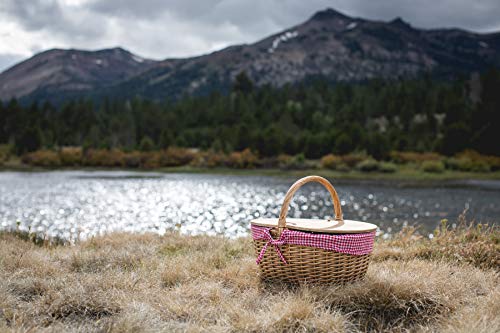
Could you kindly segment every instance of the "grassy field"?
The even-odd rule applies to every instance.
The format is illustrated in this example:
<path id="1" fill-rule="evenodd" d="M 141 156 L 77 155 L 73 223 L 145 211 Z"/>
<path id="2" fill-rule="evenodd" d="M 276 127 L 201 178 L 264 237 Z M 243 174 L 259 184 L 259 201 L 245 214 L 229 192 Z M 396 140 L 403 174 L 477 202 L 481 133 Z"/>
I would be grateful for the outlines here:
<path id="1" fill-rule="evenodd" d="M 60 332 L 73 331 L 96 332 L 149 332 L 166 331 L 217 332 L 332 332 L 385 331 L 500 332 L 500 233 L 498 229 L 476 226 L 450 230 L 444 227 L 436 231 L 433 240 L 423 238 L 408 230 L 389 240 L 377 242 L 367 276 L 363 281 L 343 286 L 311 286 L 291 287 L 261 283 L 250 238 L 231 240 L 218 237 L 201 236 L 113 234 L 72 245 L 59 245 L 35 242 L 26 234 L 0 232 L 0 332 Z"/>

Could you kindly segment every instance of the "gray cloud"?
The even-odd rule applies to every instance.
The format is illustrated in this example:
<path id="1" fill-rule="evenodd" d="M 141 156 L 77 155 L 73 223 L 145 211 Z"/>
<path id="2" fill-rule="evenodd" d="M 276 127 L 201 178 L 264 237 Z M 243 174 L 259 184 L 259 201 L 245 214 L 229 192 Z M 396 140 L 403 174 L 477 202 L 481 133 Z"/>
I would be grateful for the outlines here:
<path id="1" fill-rule="evenodd" d="M 482 32 L 500 30 L 500 2 L 496 0 L 419 0 L 329 0 L 202 0 L 83 0 L 79 2 L 64 0 L 0 0 L 0 20 L 15 25 L 11 34 L 23 34 L 24 38 L 18 42 L 23 44 L 25 57 L 42 48 L 65 47 L 95 49 L 119 45 L 143 56 L 160 59 L 165 58 L 198 55 L 236 43 L 253 42 L 306 20 L 316 11 L 331 7 L 348 15 L 377 20 L 390 20 L 399 16 L 414 26 L 423 28 L 456 27 Z M 0 44 L 0 71 L 14 58 Z M 17 54 L 20 50 L 9 52 Z"/>
<path id="2" fill-rule="evenodd" d="M 75 40 L 96 37 L 101 31 L 106 23 L 99 20 L 93 20 L 89 22 L 87 17 L 81 16 L 60 4 L 57 0 L 3 0 L 0 4 L 0 12 L 23 27 L 27 31 L 46 31 L 53 35 L 58 35 L 66 38 L 77 39 Z"/>
<path id="3" fill-rule="evenodd" d="M 8 68 L 17 63 L 20 61 L 21 61 L 25 58 L 21 55 L 13 54 L 0 54 L 0 70 Z"/>

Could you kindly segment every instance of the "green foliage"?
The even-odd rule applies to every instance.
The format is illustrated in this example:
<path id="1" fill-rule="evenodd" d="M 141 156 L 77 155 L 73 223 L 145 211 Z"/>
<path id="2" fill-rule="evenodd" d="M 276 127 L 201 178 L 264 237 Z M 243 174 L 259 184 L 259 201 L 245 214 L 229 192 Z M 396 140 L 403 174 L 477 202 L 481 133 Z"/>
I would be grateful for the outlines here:
<path id="1" fill-rule="evenodd" d="M 379 169 L 379 163 L 375 160 L 373 158 L 369 158 L 357 164 L 356 168 L 361 171 L 364 172 L 371 172 L 378 171 Z"/>
<path id="2" fill-rule="evenodd" d="M 35 126 L 31 126 L 26 128 L 21 131 L 19 136 L 16 140 L 16 144 L 17 152 L 19 153 L 32 152 L 40 148 L 42 144 L 42 134 L 40 128 Z"/>
<path id="3" fill-rule="evenodd" d="M 376 81 L 364 83 L 331 85 L 324 81 L 310 81 L 306 83 L 278 88 L 268 86 L 256 87 L 244 72 L 236 77 L 231 90 L 226 94 L 216 93 L 195 97 L 186 96 L 176 101 L 155 101 L 140 99 L 107 99 L 100 101 L 74 100 L 55 107 L 47 103 L 22 106 L 15 100 L 0 104 L 0 144 L 13 144 L 15 153 L 22 154 L 40 149 L 74 146 L 97 150 L 119 149 L 123 151 L 165 149 L 174 146 L 187 148 L 210 149 L 226 153 L 248 149 L 262 157 L 276 157 L 281 154 L 293 156 L 302 153 L 307 159 L 317 159 L 329 154 L 348 156 L 357 151 L 365 151 L 376 159 L 391 159 L 396 163 L 415 163 L 419 165 L 428 157 L 414 161 L 404 156 L 392 156 L 391 151 L 415 152 L 419 154 L 430 151 L 453 155 L 465 149 L 473 149 L 481 153 L 500 156 L 500 146 L 497 142 L 497 131 L 500 126 L 500 103 L 498 91 L 500 71 L 493 70 L 481 76 L 480 100 L 475 103 L 470 100 L 467 81 L 457 81 L 452 84 L 426 78 L 403 81 Z M 343 159 L 343 163 L 352 169 L 361 160 Z M 477 167 L 485 171 L 484 162 Z M 129 162 L 136 164 L 134 156 Z"/>
<path id="4" fill-rule="evenodd" d="M 383 159 L 387 157 L 390 151 L 391 147 L 387 136 L 380 134 L 382 133 L 375 132 L 369 139 L 366 147 L 368 154 L 372 156 L 376 159 Z"/>
<path id="5" fill-rule="evenodd" d="M 421 167 L 424 172 L 435 173 L 440 173 L 444 172 L 445 168 L 445 166 L 443 162 L 439 161 L 426 161 L 422 163 Z"/>
<path id="6" fill-rule="evenodd" d="M 337 139 L 335 142 L 335 151 L 339 154 L 346 154 L 352 151 L 355 147 L 351 139 L 348 134 L 344 133 L 342 133 Z"/>
<path id="7" fill-rule="evenodd" d="M 354 152 L 356 153 L 352 153 L 345 155 L 343 155 L 342 158 L 343 163 L 349 167 L 349 168 L 353 168 L 355 167 L 361 162 L 367 159 L 369 159 L 369 157 L 366 153 L 362 152 Z"/>
<path id="8" fill-rule="evenodd" d="M 144 137 L 143 137 L 140 143 L 140 150 L 145 152 L 149 152 L 153 150 L 154 150 L 154 146 L 155 146 L 153 141 L 150 137 L 146 136 Z"/>
<path id="9" fill-rule="evenodd" d="M 1 165 L 9 159 L 12 152 L 13 148 L 11 145 L 5 144 L 0 144 L 0 165 Z"/>
<path id="10" fill-rule="evenodd" d="M 393 173 L 397 171 L 397 167 L 394 163 L 388 162 L 381 162 L 379 165 L 379 171 L 385 173 Z"/>
<path id="11" fill-rule="evenodd" d="M 249 78 L 245 72 L 241 72 L 236 76 L 235 81 L 233 87 L 233 91 L 238 92 L 245 93 L 243 94 L 250 93 L 253 89 L 253 83 Z"/>
<path id="12" fill-rule="evenodd" d="M 342 158 L 340 156 L 332 155 L 334 154 L 330 154 L 325 156 L 321 159 L 321 166 L 324 168 L 335 170 L 336 169 L 342 164 L 343 164 Z"/>
<path id="13" fill-rule="evenodd" d="M 410 163 L 419 165 L 426 161 L 439 161 L 443 160 L 443 156 L 439 154 L 430 152 L 425 153 L 411 152 L 391 151 L 390 156 L 391 160 L 398 164 L 406 164 Z"/>

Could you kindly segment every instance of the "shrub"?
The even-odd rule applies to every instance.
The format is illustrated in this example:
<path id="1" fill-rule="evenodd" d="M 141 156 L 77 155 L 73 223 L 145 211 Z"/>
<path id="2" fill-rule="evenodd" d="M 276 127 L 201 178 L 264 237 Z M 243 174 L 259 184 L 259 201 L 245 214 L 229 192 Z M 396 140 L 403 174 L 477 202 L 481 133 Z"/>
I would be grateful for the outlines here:
<path id="1" fill-rule="evenodd" d="M 299 170 L 308 168 L 309 166 L 303 154 L 299 154 L 294 156 L 283 154 L 282 154 L 278 156 L 277 161 L 279 168 L 280 168 L 284 170 Z"/>
<path id="2" fill-rule="evenodd" d="M 394 163 L 388 162 L 383 162 L 379 164 L 379 170 L 384 173 L 393 173 L 397 171 L 397 167 Z"/>
<path id="3" fill-rule="evenodd" d="M 160 156 L 160 165 L 165 167 L 178 166 L 183 166 L 188 164 L 194 159 L 196 155 L 194 151 L 186 148 L 170 147 L 163 151 Z"/>
<path id="4" fill-rule="evenodd" d="M 389 154 L 392 161 L 399 164 L 403 164 L 412 163 L 421 164 L 426 161 L 439 161 L 443 160 L 443 156 L 439 154 L 432 152 L 421 153 L 415 152 L 405 152 L 393 151 Z"/>
<path id="5" fill-rule="evenodd" d="M 215 152 L 209 151 L 206 160 L 206 167 L 211 168 L 223 166 L 227 163 L 227 155 L 223 153 L 219 152 Z"/>
<path id="6" fill-rule="evenodd" d="M 475 161 L 468 158 L 458 158 L 454 157 L 446 160 L 445 163 L 447 169 L 456 170 L 468 172 L 489 172 L 491 169 L 490 165 L 486 161 L 482 160 Z"/>
<path id="7" fill-rule="evenodd" d="M 159 168 L 161 165 L 161 161 L 162 157 L 161 152 L 145 152 L 141 153 L 141 167 L 143 168 L 150 169 Z"/>
<path id="8" fill-rule="evenodd" d="M 130 168 L 137 168 L 141 166 L 141 161 L 142 155 L 140 152 L 136 151 L 131 151 L 133 152 L 126 153 L 124 156 L 124 166 Z"/>
<path id="9" fill-rule="evenodd" d="M 337 166 L 336 170 L 342 172 L 349 172 L 351 170 L 347 164 L 343 163 L 342 163 Z"/>
<path id="10" fill-rule="evenodd" d="M 343 155 L 342 158 L 343 163 L 347 165 L 348 167 L 352 168 L 359 164 L 361 162 L 369 158 L 369 156 L 365 153 L 350 153 L 352 154 Z"/>
<path id="11" fill-rule="evenodd" d="M 500 170 L 500 157 L 494 156 L 482 155 L 475 151 L 467 150 L 463 152 L 458 154 L 451 158 L 446 161 L 446 165 L 448 168 L 462 171 L 477 172 L 488 172 L 492 170 Z"/>
<path id="12" fill-rule="evenodd" d="M 306 161 L 306 159 L 304 153 L 300 153 L 296 155 L 295 154 L 294 158 L 297 163 L 305 163 Z"/>
<path id="13" fill-rule="evenodd" d="M 421 166 L 421 167 L 424 172 L 435 173 L 442 173 L 445 169 L 444 163 L 440 161 L 434 161 L 430 160 L 428 161 L 424 161 Z"/>
<path id="14" fill-rule="evenodd" d="M 63 147 L 59 152 L 59 158 L 60 156 L 61 164 L 64 166 L 76 166 L 81 165 L 82 161 L 83 153 L 81 148 L 79 147 Z"/>
<path id="15" fill-rule="evenodd" d="M 103 167 L 118 167 L 124 165 L 125 155 L 122 151 L 115 149 L 110 150 L 104 149 L 90 149 L 85 153 L 83 163 L 88 166 Z"/>
<path id="16" fill-rule="evenodd" d="M 196 154 L 194 158 L 189 164 L 195 167 L 203 167 L 212 168 L 221 166 L 225 166 L 227 160 L 227 156 L 221 152 L 209 151 L 206 152 L 200 152 Z"/>
<path id="17" fill-rule="evenodd" d="M 321 166 L 324 168 L 330 169 L 334 170 L 338 168 L 338 166 L 344 163 L 341 157 L 332 154 L 328 154 L 321 159 Z"/>
<path id="18" fill-rule="evenodd" d="M 154 144 L 153 140 L 150 137 L 146 136 L 144 137 L 143 137 L 140 143 L 140 147 L 139 149 L 144 152 L 149 152 L 153 150 L 155 145 Z"/>
<path id="19" fill-rule="evenodd" d="M 22 158 L 22 162 L 33 166 L 50 167 L 56 167 L 61 165 L 61 161 L 59 156 L 56 152 L 49 150 L 39 150 L 34 152 L 26 154 Z"/>
<path id="20" fill-rule="evenodd" d="M 369 158 L 365 160 L 364 160 L 357 164 L 356 168 L 361 171 L 364 172 L 370 172 L 377 171 L 379 168 L 379 163 L 375 160 L 373 158 Z"/>
<path id="21" fill-rule="evenodd" d="M 257 156 L 251 152 L 251 150 L 247 148 L 241 152 L 234 152 L 229 155 L 228 164 L 229 167 L 238 168 L 254 168 L 258 160 Z"/>
<path id="22" fill-rule="evenodd" d="M 471 169 L 471 171 L 476 172 L 490 172 L 491 170 L 491 166 L 485 161 L 478 161 L 474 163 Z"/>
<path id="23" fill-rule="evenodd" d="M 0 147 L 0 165 L 1 165 L 10 158 L 10 157 L 12 150 L 12 146 L 7 144 L 1 144 Z"/>
<path id="24" fill-rule="evenodd" d="M 293 158 L 291 155 L 285 154 L 279 154 L 277 158 L 277 163 L 280 169 L 289 169 L 289 166 L 292 164 Z"/>

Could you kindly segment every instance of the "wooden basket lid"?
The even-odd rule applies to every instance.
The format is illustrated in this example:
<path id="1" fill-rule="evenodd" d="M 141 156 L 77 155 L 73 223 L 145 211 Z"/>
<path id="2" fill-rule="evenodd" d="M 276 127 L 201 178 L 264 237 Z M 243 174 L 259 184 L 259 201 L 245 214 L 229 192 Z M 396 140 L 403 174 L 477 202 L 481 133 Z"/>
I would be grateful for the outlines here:
<path id="1" fill-rule="evenodd" d="M 377 225 L 360 221 L 346 220 L 340 221 L 330 220 L 308 219 L 286 218 L 286 228 L 288 229 L 324 233 L 342 234 L 349 233 L 362 233 L 371 232 L 377 229 Z M 251 220 L 251 224 L 267 227 L 278 227 L 279 219 L 277 218 L 263 218 L 259 219 Z"/>
<path id="2" fill-rule="evenodd" d="M 373 224 L 358 221 L 344 220 L 339 199 L 335 189 L 327 179 L 319 176 L 309 176 L 298 180 L 292 185 L 286 194 L 281 209 L 280 214 L 278 219 L 258 219 L 251 221 L 252 224 L 269 227 L 277 227 L 279 235 L 285 228 L 322 233 L 359 233 L 370 232 L 376 230 L 377 226 Z M 291 200 L 296 191 L 303 185 L 309 182 L 317 182 L 326 187 L 330 194 L 333 201 L 334 212 L 335 216 L 335 220 L 322 220 L 300 219 L 286 218 Z"/>

